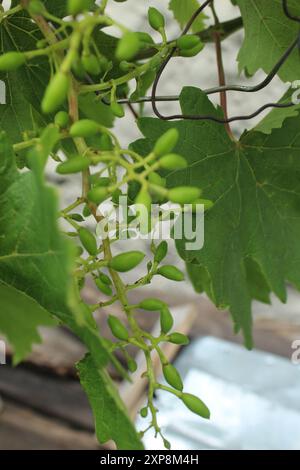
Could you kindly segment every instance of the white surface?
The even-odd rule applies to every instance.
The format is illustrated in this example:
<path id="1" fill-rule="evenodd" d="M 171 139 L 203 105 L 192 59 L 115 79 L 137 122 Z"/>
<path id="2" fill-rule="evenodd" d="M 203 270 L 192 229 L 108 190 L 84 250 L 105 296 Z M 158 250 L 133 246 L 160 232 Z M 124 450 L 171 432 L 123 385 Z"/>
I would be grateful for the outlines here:
<path id="1" fill-rule="evenodd" d="M 264 449 L 268 450 L 293 449 L 300 449 L 300 430 L 299 426 L 300 414 L 300 365 L 296 366 L 289 361 L 274 355 L 258 351 L 249 352 L 241 346 L 217 339 L 208 337 L 197 341 L 185 349 L 176 364 L 184 379 L 184 390 L 199 396 L 207 404 L 211 411 L 211 418 L 209 422 L 189 412 L 177 398 L 165 392 L 158 392 L 157 406 L 160 410 L 159 421 L 162 425 L 165 437 L 172 442 L 172 448 L 181 450 L 240 449 Z M 161 441 L 148 432 L 144 441 L 147 449 L 163 449 Z M 139 430 L 145 428 L 146 420 L 139 418 L 138 423 Z"/>

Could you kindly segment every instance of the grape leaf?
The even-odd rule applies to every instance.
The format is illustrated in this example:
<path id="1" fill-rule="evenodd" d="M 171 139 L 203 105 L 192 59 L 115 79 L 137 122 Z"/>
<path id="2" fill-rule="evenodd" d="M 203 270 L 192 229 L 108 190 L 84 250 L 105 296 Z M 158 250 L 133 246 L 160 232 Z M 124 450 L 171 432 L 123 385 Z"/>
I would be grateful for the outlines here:
<path id="1" fill-rule="evenodd" d="M 169 128 L 176 127 L 181 135 L 175 151 L 185 157 L 188 163 L 187 169 L 171 173 L 167 179 L 169 187 L 185 185 L 197 186 L 203 190 L 204 197 L 214 201 L 214 207 L 205 215 L 205 243 L 202 250 L 186 252 L 184 240 L 175 240 L 180 254 L 188 263 L 194 263 L 202 268 L 198 290 L 204 289 L 218 307 L 229 307 L 237 330 L 242 329 L 247 347 L 252 346 L 251 323 L 251 302 L 254 297 L 266 300 L 271 290 L 284 302 L 286 298 L 285 282 L 289 281 L 300 289 L 300 252 L 299 248 L 300 226 L 300 173 L 299 150 L 300 138 L 299 133 L 300 117 L 285 120 L 281 129 L 275 129 L 269 136 L 254 131 L 244 134 L 239 142 L 232 142 L 226 133 L 224 127 L 212 122 L 190 121 L 165 122 L 152 118 L 144 118 L 140 120 L 140 128 L 147 139 L 136 142 L 133 146 L 135 150 L 143 152 L 144 145 L 148 149 L 153 147 L 158 137 Z M 220 114 L 201 91 L 193 88 L 184 88 L 181 95 L 181 106 L 184 114 Z M 258 285 L 257 278 L 264 279 L 261 292 L 257 292 Z"/>
<path id="2" fill-rule="evenodd" d="M 279 59 L 296 38 L 299 31 L 299 25 L 285 16 L 282 5 L 282 0 L 236 0 L 241 12 L 245 29 L 245 38 L 241 49 L 238 56 L 239 66 L 240 70 L 245 68 L 249 74 L 253 74 L 260 68 L 268 74 Z M 294 50 L 290 57 L 278 72 L 278 76 L 284 81 L 290 81 L 297 80 L 300 75 L 300 71 L 299 50 Z M 290 0 L 289 5 L 290 11 L 294 14 L 300 16 L 300 6 L 298 0 Z"/>
<path id="3" fill-rule="evenodd" d="M 200 5 L 198 0 L 185 0 L 184 2 L 181 0 L 171 0 L 169 4 L 169 8 L 173 13 L 175 18 L 178 22 L 181 28 L 183 29 L 192 16 L 199 7 Z M 192 31 L 196 33 L 202 31 L 205 25 L 203 21 L 207 18 L 205 14 L 201 13 L 194 22 L 192 26 Z"/>
<path id="4" fill-rule="evenodd" d="M 0 78 L 5 84 L 5 104 L 0 104 L 0 127 L 5 130 L 13 142 L 17 142 L 23 140 L 23 133 L 29 130 L 35 130 L 40 126 L 46 125 L 46 120 L 40 111 L 40 104 L 43 94 L 45 88 L 49 78 L 49 69 L 48 58 L 40 57 L 29 62 L 24 66 L 14 72 L 6 73 L 1 73 Z M 7 18 L 0 24 L 1 39 L 0 46 L 0 54 L 10 51 L 18 51 L 22 52 L 35 49 L 36 43 L 42 36 L 36 24 L 31 21 L 26 12 L 20 12 Z"/>
<path id="5" fill-rule="evenodd" d="M 255 126 L 255 130 L 266 134 L 270 134 L 273 129 L 277 128 L 281 128 L 284 121 L 286 119 L 289 117 L 294 117 L 298 116 L 300 109 L 300 104 L 295 104 L 294 106 L 286 108 L 274 108 Z M 280 100 L 279 103 L 291 103 L 293 94 L 296 91 L 296 98 L 299 99 L 299 92 L 294 89 L 288 89 L 287 91 Z"/>
<path id="6" fill-rule="evenodd" d="M 105 370 L 97 368 L 90 355 L 86 355 L 84 359 L 77 364 L 77 368 L 79 373 L 81 383 L 88 397 L 94 413 L 97 438 L 101 444 L 111 439 L 116 443 L 118 449 L 129 450 L 137 450 L 144 449 L 136 432 L 133 427 L 126 410 L 109 376 Z"/>
<path id="7" fill-rule="evenodd" d="M 47 311 L 45 310 L 35 301 L 22 292 L 12 287 L 0 282 L 0 308 L 1 312 L 0 319 L 0 330 L 7 338 L 14 350 L 13 364 L 16 365 L 26 357 L 30 352 L 33 343 L 41 343 L 41 338 L 36 328 L 42 325 L 47 326 L 53 326 L 57 323 L 51 317 Z"/>

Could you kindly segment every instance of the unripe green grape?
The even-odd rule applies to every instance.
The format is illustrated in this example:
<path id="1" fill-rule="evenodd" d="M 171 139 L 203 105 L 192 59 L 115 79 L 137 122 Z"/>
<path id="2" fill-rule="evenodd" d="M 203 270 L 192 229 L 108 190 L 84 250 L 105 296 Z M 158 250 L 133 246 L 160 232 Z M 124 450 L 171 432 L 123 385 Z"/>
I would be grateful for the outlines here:
<path id="1" fill-rule="evenodd" d="M 111 261 L 109 263 L 109 267 L 118 272 L 127 272 L 134 268 L 144 260 L 145 254 L 139 251 L 129 251 L 131 252 L 122 253 L 113 257 Z"/>
<path id="2" fill-rule="evenodd" d="M 112 281 L 111 281 L 110 277 L 105 274 L 101 272 L 99 275 L 99 279 L 105 284 L 108 285 L 112 285 Z"/>
<path id="3" fill-rule="evenodd" d="M 165 303 L 158 299 L 154 298 L 148 298 L 146 299 L 145 299 L 139 303 L 139 308 L 149 311 L 159 311 L 164 308 L 166 307 Z"/>
<path id="4" fill-rule="evenodd" d="M 189 34 L 182 36 L 177 40 L 177 45 L 180 49 L 185 50 L 193 49 L 195 47 L 199 45 L 200 41 L 199 37 L 196 35 L 187 35 Z"/>
<path id="5" fill-rule="evenodd" d="M 94 3 L 94 1 L 92 0 L 68 0 L 68 13 L 73 16 L 75 16 L 82 12 L 90 10 Z"/>
<path id="6" fill-rule="evenodd" d="M 166 334 L 172 329 L 174 322 L 173 318 L 169 309 L 166 306 L 162 308 L 160 312 L 160 321 L 161 329 L 162 333 Z"/>
<path id="7" fill-rule="evenodd" d="M 101 68 L 100 63 L 96 55 L 91 53 L 92 54 L 85 55 L 87 54 L 83 54 L 81 59 L 83 67 L 88 74 L 93 75 L 99 75 L 101 72 Z"/>
<path id="8" fill-rule="evenodd" d="M 98 289 L 103 293 L 108 296 L 111 296 L 112 294 L 112 290 L 110 286 L 104 283 L 103 282 L 100 278 L 96 278 L 98 279 L 95 279 L 95 283 Z"/>
<path id="9" fill-rule="evenodd" d="M 168 336 L 168 341 L 174 344 L 181 345 L 185 345 L 189 344 L 189 340 L 187 336 L 181 333 L 175 332 Z"/>
<path id="10" fill-rule="evenodd" d="M 154 149 L 154 153 L 159 157 L 168 154 L 173 150 L 176 145 L 179 138 L 179 134 L 177 129 L 175 128 L 171 128 L 173 129 L 170 129 L 159 138 L 156 143 Z"/>
<path id="11" fill-rule="evenodd" d="M 206 211 L 212 208 L 214 204 L 213 201 L 205 199 L 201 199 L 199 198 L 194 201 L 192 205 L 192 209 L 195 213 L 197 210 L 197 206 L 200 205 L 204 205 L 204 211 Z"/>
<path id="12" fill-rule="evenodd" d="M 88 192 L 87 196 L 90 201 L 94 203 L 99 205 L 101 203 L 109 197 L 109 192 L 107 188 L 106 187 L 96 186 Z"/>
<path id="13" fill-rule="evenodd" d="M 169 190 L 168 193 L 169 200 L 175 203 L 182 204 L 187 204 L 192 203 L 197 199 L 199 198 L 201 194 L 201 190 L 199 188 L 186 186 L 188 187 L 180 187 L 174 188 Z"/>
<path id="14" fill-rule="evenodd" d="M 168 450 L 172 449 L 171 448 L 171 444 L 168 440 L 164 438 L 163 441 L 164 447 Z"/>
<path id="15" fill-rule="evenodd" d="M 176 368 L 171 364 L 166 364 L 168 365 L 163 366 L 163 374 L 165 379 L 169 385 L 170 385 L 177 390 L 182 391 L 183 389 L 183 383 L 180 375 Z"/>
<path id="16" fill-rule="evenodd" d="M 115 101 L 110 104 L 110 108 L 114 116 L 121 118 L 125 116 L 125 112 L 123 106 Z"/>
<path id="17" fill-rule="evenodd" d="M 118 45 L 116 51 L 116 56 L 119 61 L 123 60 L 128 61 L 135 57 L 136 55 L 139 51 L 141 46 L 139 38 L 137 34 L 133 32 L 128 32 L 119 40 Z"/>
<path id="18" fill-rule="evenodd" d="M 124 72 L 126 73 L 130 71 L 134 66 L 130 63 L 124 60 L 122 60 L 119 65 L 120 69 Z"/>
<path id="19" fill-rule="evenodd" d="M 38 0 L 31 0 L 28 6 L 28 10 L 31 15 L 38 15 L 42 14 L 45 10 L 45 8 L 42 2 Z"/>
<path id="20" fill-rule="evenodd" d="M 102 134 L 99 141 L 99 149 L 103 151 L 109 151 L 113 149 L 113 144 L 111 138 L 108 134 Z"/>
<path id="21" fill-rule="evenodd" d="M 91 215 L 91 211 L 88 205 L 86 204 L 83 209 L 83 216 L 87 218 L 88 217 Z"/>
<path id="22" fill-rule="evenodd" d="M 182 281 L 183 281 L 185 276 L 184 276 L 183 272 L 176 267 L 177 266 L 170 265 L 166 265 L 161 267 L 157 270 L 157 272 L 158 274 L 170 280 L 177 281 L 177 282 Z"/>
<path id="23" fill-rule="evenodd" d="M 197 55 L 202 50 L 204 46 L 203 43 L 200 42 L 198 45 L 193 48 L 185 50 L 181 50 L 180 53 L 181 56 L 184 57 L 193 57 Z"/>
<path id="24" fill-rule="evenodd" d="M 70 80 L 68 76 L 61 72 L 57 72 L 50 82 L 47 88 L 44 96 L 42 102 L 42 111 L 46 114 L 52 113 L 66 100 L 68 93 L 70 84 Z"/>
<path id="25" fill-rule="evenodd" d="M 73 62 L 72 65 L 72 70 L 74 74 L 78 79 L 82 80 L 85 78 L 86 74 L 86 72 L 83 66 L 82 61 L 78 56 Z"/>
<path id="26" fill-rule="evenodd" d="M 24 64 L 26 60 L 26 56 L 22 53 L 18 52 L 15 52 L 11 51 L 13 52 L 8 52 L 0 56 L 0 71 L 4 71 L 7 72 L 16 70 L 18 68 Z"/>
<path id="27" fill-rule="evenodd" d="M 138 367 L 136 362 L 133 358 L 129 358 L 127 362 L 128 370 L 132 373 L 134 373 L 137 369 Z"/>
<path id="28" fill-rule="evenodd" d="M 143 407 L 140 411 L 140 415 L 142 418 L 146 418 L 148 414 L 148 407 Z"/>
<path id="29" fill-rule="evenodd" d="M 166 256 L 168 251 L 168 244 L 164 239 L 158 246 L 156 249 L 154 257 L 154 263 L 155 261 L 158 265 Z"/>
<path id="30" fill-rule="evenodd" d="M 150 7 L 148 11 L 148 20 L 151 27 L 155 30 L 159 31 L 160 29 L 165 27 L 165 21 L 164 17 L 156 8 L 152 7 Z"/>
<path id="31" fill-rule="evenodd" d="M 86 138 L 91 137 L 95 135 L 99 132 L 99 124 L 96 122 L 92 120 L 88 119 L 83 119 L 76 122 L 71 126 L 70 130 L 70 134 L 72 138 L 81 137 Z"/>
<path id="32" fill-rule="evenodd" d="M 186 393 L 182 393 L 181 399 L 186 406 L 194 413 L 206 419 L 210 419 L 210 412 L 206 405 L 197 397 L 191 394 Z"/>
<path id="33" fill-rule="evenodd" d="M 56 171 L 59 174 L 63 175 L 77 173 L 81 172 L 85 170 L 89 167 L 90 163 L 90 162 L 87 158 L 79 156 L 76 156 L 62 163 L 57 166 Z"/>
<path id="34" fill-rule="evenodd" d="M 147 189 L 143 188 L 142 188 L 140 192 L 138 194 L 135 200 L 135 204 L 144 206 L 149 212 L 151 209 L 152 199 Z"/>
<path id="35" fill-rule="evenodd" d="M 123 341 L 127 341 L 129 337 L 129 334 L 126 328 L 123 324 L 116 316 L 110 315 L 109 314 L 108 320 L 108 324 L 110 328 L 112 333 L 116 338 L 121 340 Z"/>
<path id="36" fill-rule="evenodd" d="M 159 161 L 159 165 L 160 163 L 161 168 L 168 170 L 176 170 L 183 169 L 187 167 L 187 161 L 181 156 L 173 153 L 163 156 Z"/>
<path id="37" fill-rule="evenodd" d="M 90 255 L 95 256 L 98 252 L 96 240 L 94 236 L 88 229 L 84 228 L 80 228 L 78 231 L 78 234 L 81 242 L 83 246 Z"/>
<path id="38" fill-rule="evenodd" d="M 68 127 L 69 121 L 69 117 L 68 113 L 64 111 L 60 111 L 55 115 L 54 122 L 59 128 L 64 128 Z"/>
<path id="39" fill-rule="evenodd" d="M 77 222 L 83 222 L 84 220 L 84 219 L 81 214 L 75 213 L 71 214 L 70 217 L 71 219 L 76 221 Z"/>
<path id="40" fill-rule="evenodd" d="M 108 177 L 100 177 L 96 174 L 97 175 L 91 175 L 90 180 L 93 185 L 99 187 L 107 187 L 110 185 L 111 179 Z"/>
<path id="41" fill-rule="evenodd" d="M 166 180 L 159 175 L 159 174 L 155 172 L 151 172 L 148 177 L 148 181 L 152 184 L 163 187 L 165 187 L 166 183 Z"/>

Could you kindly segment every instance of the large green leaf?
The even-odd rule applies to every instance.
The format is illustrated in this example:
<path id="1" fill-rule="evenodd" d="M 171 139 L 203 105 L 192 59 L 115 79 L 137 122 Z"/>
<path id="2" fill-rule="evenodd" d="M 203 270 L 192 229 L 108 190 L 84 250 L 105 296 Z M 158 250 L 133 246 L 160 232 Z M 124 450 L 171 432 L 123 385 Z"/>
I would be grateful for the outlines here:
<path id="1" fill-rule="evenodd" d="M 245 30 L 245 38 L 241 49 L 238 56 L 239 65 L 240 69 L 246 68 L 248 73 L 253 74 L 260 68 L 268 73 L 286 50 L 296 38 L 299 31 L 299 25 L 285 16 L 282 5 L 282 0 L 237 0 L 237 3 L 240 8 L 243 19 Z M 279 77 L 284 81 L 290 81 L 297 80 L 300 75 L 300 64 L 298 51 L 294 50 L 292 54 L 288 60 L 278 73 Z M 290 11 L 294 14 L 300 15 L 300 3 L 296 0 L 289 0 L 289 5 Z"/>
<path id="2" fill-rule="evenodd" d="M 97 368 L 91 356 L 87 355 L 77 366 L 79 373 L 81 383 L 88 397 L 94 413 L 97 438 L 101 444 L 111 439 L 116 443 L 118 449 L 129 450 L 136 450 L 143 449 L 141 442 L 127 414 L 127 412 L 107 372 L 102 369 Z"/>
<path id="3" fill-rule="evenodd" d="M 299 134 L 300 118 L 286 119 L 281 130 L 275 129 L 269 136 L 254 131 L 245 134 L 239 142 L 231 142 L 223 126 L 211 122 L 189 121 L 164 122 L 151 118 L 145 118 L 140 121 L 140 127 L 147 140 L 137 142 L 133 147 L 140 152 L 152 148 L 157 138 L 169 128 L 176 127 L 181 135 L 175 151 L 184 156 L 188 162 L 188 169 L 171 173 L 167 180 L 169 186 L 195 185 L 203 189 L 204 197 L 214 201 L 214 207 L 205 215 L 205 244 L 201 251 L 186 251 L 184 240 L 177 240 L 177 247 L 182 257 L 188 262 L 201 267 L 200 280 L 197 287 L 200 291 L 205 290 L 217 306 L 230 308 L 237 330 L 242 327 L 247 346 L 251 347 L 251 302 L 253 298 L 259 298 L 264 301 L 268 301 L 269 291 L 273 291 L 282 301 L 286 300 L 285 280 L 300 288 L 300 251 L 299 247 L 300 227 L 300 168 L 299 151 L 300 139 Z M 214 114 L 218 113 L 205 95 L 199 90 L 192 88 L 185 88 L 181 95 L 181 106 L 184 114 Z M 197 276 L 198 270 L 194 269 L 189 273 L 193 276 Z M 262 279 L 261 292 L 257 291 Z"/>
<path id="4" fill-rule="evenodd" d="M 173 13 L 174 17 L 178 22 L 181 28 L 183 29 L 192 16 L 199 7 L 200 3 L 196 0 L 184 0 L 186 1 L 178 0 L 170 0 L 169 8 Z M 194 22 L 192 26 L 192 32 L 199 32 L 205 27 L 204 21 L 206 17 L 202 12 Z"/>
<path id="5" fill-rule="evenodd" d="M 40 111 L 40 104 L 43 93 L 49 77 L 49 69 L 48 60 L 40 57 L 31 61 L 16 71 L 0 75 L 0 79 L 4 81 L 6 88 L 6 103 L 0 105 L 0 127 L 5 130 L 13 142 L 17 142 L 23 140 L 23 133 L 35 129 L 46 122 Z M 5 19 L 0 25 L 1 40 L 0 45 L 0 54 L 10 51 L 20 51 L 22 52 L 35 49 L 36 43 L 42 36 L 36 24 L 31 21 L 26 12 L 20 12 Z"/>
<path id="6" fill-rule="evenodd" d="M 14 350 L 14 364 L 17 364 L 25 358 L 30 353 L 32 344 L 41 342 L 41 338 L 38 332 L 37 328 L 42 325 L 47 326 L 51 326 L 56 325 L 54 321 L 46 310 L 45 310 L 35 301 L 22 292 L 12 287 L 0 282 L 0 311 L 2 312 L 0 316 L 0 330 L 7 338 Z"/>

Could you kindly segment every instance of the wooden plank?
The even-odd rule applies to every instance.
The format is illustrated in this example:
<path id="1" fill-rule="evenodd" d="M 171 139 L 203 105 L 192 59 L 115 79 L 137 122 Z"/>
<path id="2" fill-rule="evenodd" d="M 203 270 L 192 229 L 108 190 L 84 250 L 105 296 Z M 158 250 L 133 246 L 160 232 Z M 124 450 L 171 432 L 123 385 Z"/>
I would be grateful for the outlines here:
<path id="1" fill-rule="evenodd" d="M 92 413 L 86 396 L 78 381 L 57 377 L 40 374 L 22 367 L 13 368 L 7 365 L 0 368 L 0 395 L 5 398 L 28 407 L 47 416 L 59 419 L 69 424 L 85 430 L 94 431 L 94 426 Z"/>
<path id="2" fill-rule="evenodd" d="M 73 429 L 53 419 L 50 419 L 40 415 L 33 411 L 7 401 L 4 404 L 4 408 L 0 416 L 0 450 L 95 450 L 100 448 L 97 443 L 94 434 L 84 431 Z"/>

